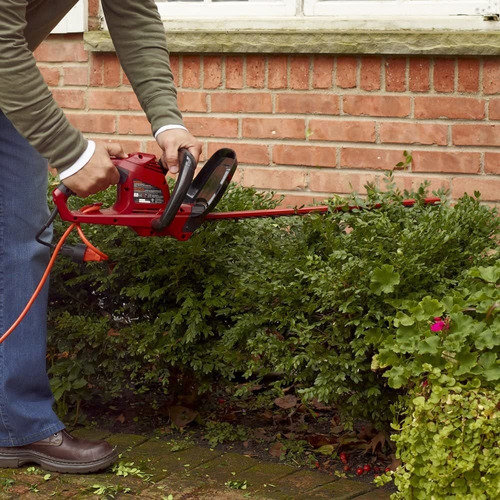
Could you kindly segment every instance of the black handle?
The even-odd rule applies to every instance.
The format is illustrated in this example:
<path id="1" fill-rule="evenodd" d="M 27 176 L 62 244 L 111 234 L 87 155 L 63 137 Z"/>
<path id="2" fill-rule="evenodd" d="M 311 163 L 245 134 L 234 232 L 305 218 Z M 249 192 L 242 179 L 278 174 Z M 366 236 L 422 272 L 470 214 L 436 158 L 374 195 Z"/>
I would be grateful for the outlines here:
<path id="1" fill-rule="evenodd" d="M 169 226 L 175 217 L 191 185 L 194 175 L 196 167 L 196 161 L 189 151 L 185 149 L 179 149 L 179 174 L 176 183 L 166 207 L 160 218 L 152 220 L 152 228 L 156 231 L 160 231 Z"/>
<path id="2" fill-rule="evenodd" d="M 63 182 L 61 182 L 57 189 L 60 191 L 69 198 L 70 196 L 74 196 L 75 194 L 72 190 L 67 187 Z M 119 175 L 120 176 L 118 184 L 121 184 L 125 183 L 128 177 L 128 171 L 120 167 L 115 167 L 118 169 Z"/>

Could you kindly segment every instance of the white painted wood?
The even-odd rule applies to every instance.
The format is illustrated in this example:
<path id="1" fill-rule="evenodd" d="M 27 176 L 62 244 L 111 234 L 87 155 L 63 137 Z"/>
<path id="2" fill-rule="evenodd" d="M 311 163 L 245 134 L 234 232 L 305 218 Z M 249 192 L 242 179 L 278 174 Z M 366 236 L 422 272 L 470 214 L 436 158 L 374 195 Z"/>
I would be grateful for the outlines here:
<path id="1" fill-rule="evenodd" d="M 163 20 L 174 19 L 179 19 L 206 18 L 223 20 L 229 17 L 236 18 L 251 18 L 255 19 L 265 17 L 280 16 L 294 16 L 299 13 L 297 8 L 298 4 L 296 0 L 260 0 L 238 1 L 225 0 L 223 1 L 201 0 L 197 1 L 175 1 L 157 0 L 157 6 Z"/>
<path id="2" fill-rule="evenodd" d="M 500 14 L 500 0 L 381 0 L 304 0 L 304 15 L 309 16 L 320 16 L 324 15 L 344 17 L 404 16 L 411 17 L 459 16 L 463 15 L 472 16 L 482 16 L 492 14 Z"/>
<path id="3" fill-rule="evenodd" d="M 52 31 L 54 34 L 77 33 L 81 33 L 86 31 L 88 27 L 88 0 L 80 0 Z"/>

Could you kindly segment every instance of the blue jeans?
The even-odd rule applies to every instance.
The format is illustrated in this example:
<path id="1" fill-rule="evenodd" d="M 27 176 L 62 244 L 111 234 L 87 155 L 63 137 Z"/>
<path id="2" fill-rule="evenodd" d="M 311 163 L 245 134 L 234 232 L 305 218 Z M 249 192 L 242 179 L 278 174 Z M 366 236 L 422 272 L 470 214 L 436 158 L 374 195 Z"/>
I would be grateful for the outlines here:
<path id="1" fill-rule="evenodd" d="M 46 198 L 48 173 L 47 163 L 16 130 L 4 114 L 0 112 L 0 334 L 4 333 L 16 319 L 33 293 L 49 260 L 49 249 L 35 241 L 35 236 L 48 218 L 49 212 Z M 63 429 L 63 425 L 52 410 L 53 400 L 46 369 L 46 319 L 48 295 L 47 283 L 20 326 L 0 345 L 0 447 L 19 446 L 43 439 Z M 53 235 L 48 231 L 43 236 L 48 242 Z"/>

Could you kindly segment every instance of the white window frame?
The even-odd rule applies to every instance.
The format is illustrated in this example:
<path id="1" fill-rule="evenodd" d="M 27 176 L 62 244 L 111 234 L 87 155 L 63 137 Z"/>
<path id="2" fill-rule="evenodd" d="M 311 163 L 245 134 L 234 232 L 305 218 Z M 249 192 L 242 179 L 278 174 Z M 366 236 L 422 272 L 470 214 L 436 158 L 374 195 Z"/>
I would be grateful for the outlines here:
<path id="1" fill-rule="evenodd" d="M 80 0 L 52 31 L 53 34 L 82 33 L 88 30 L 88 0 Z"/>
<path id="2" fill-rule="evenodd" d="M 428 0 L 355 0 L 331 0 L 327 1 L 315 0 L 304 0 L 304 15 L 309 16 L 336 16 L 348 18 L 395 16 L 416 17 L 427 17 L 431 18 L 443 16 L 482 16 L 492 14 L 500 14 L 500 1 L 496 0 L 448 0 L 444 1 Z"/>
<path id="3" fill-rule="evenodd" d="M 172 19 L 186 19 L 186 20 L 199 18 L 208 19 L 219 19 L 223 20 L 229 17 L 236 18 L 249 18 L 256 19 L 264 17 L 295 17 L 299 12 L 297 0 L 279 0 L 275 1 L 261 0 L 255 0 L 247 2 L 227 1 L 212 2 L 208 0 L 202 2 L 157 2 L 157 6 L 161 17 L 165 20 Z"/>

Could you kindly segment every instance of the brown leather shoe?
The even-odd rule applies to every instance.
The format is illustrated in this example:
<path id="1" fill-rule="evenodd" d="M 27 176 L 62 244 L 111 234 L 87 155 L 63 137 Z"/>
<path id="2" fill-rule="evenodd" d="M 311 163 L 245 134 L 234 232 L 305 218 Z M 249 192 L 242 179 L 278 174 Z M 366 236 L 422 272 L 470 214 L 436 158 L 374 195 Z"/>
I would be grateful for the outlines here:
<path id="1" fill-rule="evenodd" d="M 114 462 L 118 455 L 116 448 L 103 441 L 89 441 L 73 437 L 67 431 L 63 430 L 43 440 L 28 445 L 17 447 L 0 447 L 0 468 L 17 468 L 29 463 L 35 463 L 46 470 L 63 473 L 87 473 L 94 472 L 104 469 Z"/>

